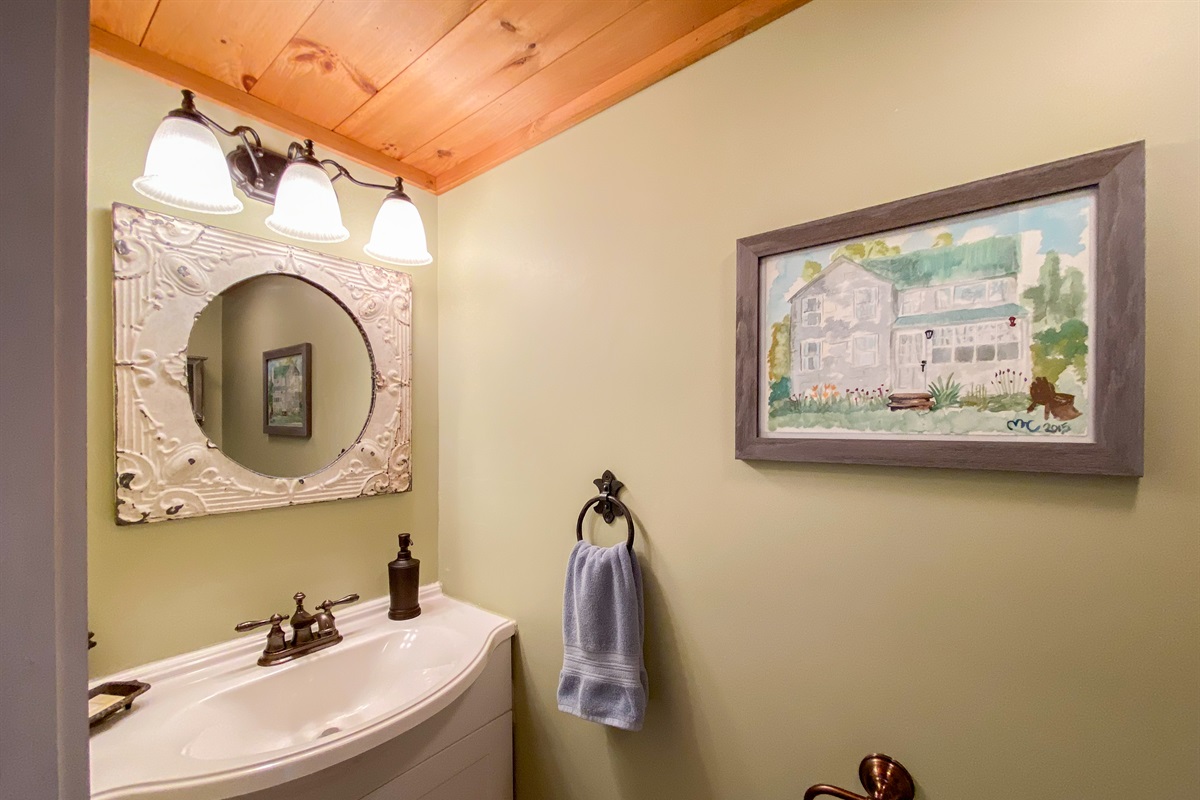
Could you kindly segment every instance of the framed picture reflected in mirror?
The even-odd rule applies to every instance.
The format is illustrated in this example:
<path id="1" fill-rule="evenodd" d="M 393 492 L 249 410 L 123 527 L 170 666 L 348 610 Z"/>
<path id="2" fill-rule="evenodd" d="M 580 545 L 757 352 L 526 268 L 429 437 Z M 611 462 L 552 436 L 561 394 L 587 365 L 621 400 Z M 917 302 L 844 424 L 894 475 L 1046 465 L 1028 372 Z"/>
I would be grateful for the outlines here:
<path id="1" fill-rule="evenodd" d="M 312 396 L 312 347 L 310 343 L 303 343 L 291 346 L 263 352 L 263 432 L 267 434 L 307 438 L 311 437 L 312 412 L 311 408 Z"/>

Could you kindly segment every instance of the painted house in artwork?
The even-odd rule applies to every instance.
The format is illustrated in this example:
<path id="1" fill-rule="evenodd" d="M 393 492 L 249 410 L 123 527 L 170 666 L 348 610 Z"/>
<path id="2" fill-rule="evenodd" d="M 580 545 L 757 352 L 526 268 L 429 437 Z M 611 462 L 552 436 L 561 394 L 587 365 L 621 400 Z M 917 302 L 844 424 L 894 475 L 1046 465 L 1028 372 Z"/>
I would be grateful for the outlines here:
<path id="1" fill-rule="evenodd" d="M 274 364 L 271 386 L 271 406 L 272 416 L 283 418 L 299 418 L 303 415 L 302 401 L 304 394 L 303 375 L 298 363 L 298 357 L 281 358 L 281 363 Z"/>
<path id="2" fill-rule="evenodd" d="M 789 295 L 791 334 L 791 384 L 796 395 L 815 384 L 832 384 L 844 392 L 852 389 L 924 392 L 930 383 L 949 376 L 965 387 L 987 384 L 999 369 L 1009 368 L 1028 376 L 1030 372 L 1028 311 L 1019 304 L 1020 240 L 1015 236 L 996 236 L 982 241 L 860 261 L 838 256 L 817 277 Z"/>

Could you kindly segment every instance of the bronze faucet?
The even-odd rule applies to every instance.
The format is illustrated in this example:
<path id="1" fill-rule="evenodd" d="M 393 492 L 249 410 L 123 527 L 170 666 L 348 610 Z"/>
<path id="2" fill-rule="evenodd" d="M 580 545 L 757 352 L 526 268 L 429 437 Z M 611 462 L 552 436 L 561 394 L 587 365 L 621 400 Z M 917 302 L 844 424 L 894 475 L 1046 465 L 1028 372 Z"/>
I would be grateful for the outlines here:
<path id="1" fill-rule="evenodd" d="M 844 800 L 913 800 L 915 793 L 915 786 L 911 775 L 902 764 L 889 756 L 879 753 L 867 755 L 860 763 L 859 772 L 860 781 L 868 795 L 863 796 L 839 787 L 826 784 L 818 784 L 811 787 L 804 793 L 803 800 L 814 800 L 818 797 L 826 795 Z"/>
<path id="2" fill-rule="evenodd" d="M 337 629 L 331 609 L 335 606 L 359 600 L 359 594 L 352 594 L 335 601 L 327 600 L 318 605 L 319 612 L 315 616 L 308 613 L 302 605 L 306 596 L 301 592 L 294 594 L 296 609 L 289 621 L 291 632 L 290 641 L 286 639 L 282 626 L 285 617 L 277 613 L 264 620 L 242 622 L 235 626 L 236 632 L 246 632 L 265 625 L 270 625 L 265 649 L 257 662 L 260 666 L 270 666 L 285 663 L 307 654 L 321 650 L 339 643 L 343 638 Z M 318 629 L 313 631 L 314 624 Z"/>

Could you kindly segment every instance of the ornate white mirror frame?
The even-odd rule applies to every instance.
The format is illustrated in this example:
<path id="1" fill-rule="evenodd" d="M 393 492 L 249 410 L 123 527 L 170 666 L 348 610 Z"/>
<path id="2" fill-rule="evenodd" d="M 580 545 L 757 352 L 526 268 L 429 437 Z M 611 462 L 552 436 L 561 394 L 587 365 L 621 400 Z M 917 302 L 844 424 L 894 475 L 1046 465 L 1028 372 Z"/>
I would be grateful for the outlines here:
<path id="1" fill-rule="evenodd" d="M 121 204 L 113 204 L 117 522 L 129 524 L 407 491 L 411 486 L 411 282 L 410 275 L 216 228 L 200 223 Z M 195 422 L 186 380 L 186 352 L 193 321 L 209 302 L 227 288 L 259 275 L 290 275 L 317 286 L 344 307 L 362 331 L 373 366 L 373 396 L 369 416 L 357 441 L 326 467 L 303 477 L 272 477 L 252 471 L 220 452 Z"/>

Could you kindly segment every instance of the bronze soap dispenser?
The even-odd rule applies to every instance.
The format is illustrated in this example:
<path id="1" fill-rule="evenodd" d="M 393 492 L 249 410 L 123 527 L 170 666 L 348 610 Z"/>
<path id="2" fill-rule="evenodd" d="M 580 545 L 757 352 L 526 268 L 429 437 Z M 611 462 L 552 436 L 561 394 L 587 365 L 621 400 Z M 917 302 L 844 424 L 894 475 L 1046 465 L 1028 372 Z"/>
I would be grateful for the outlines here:
<path id="1" fill-rule="evenodd" d="M 409 549 L 413 538 L 409 533 L 400 533 L 399 538 L 400 550 L 395 560 L 389 563 L 390 606 L 388 616 L 391 620 L 406 620 L 418 616 L 421 612 L 418 600 L 419 582 L 419 560 L 412 557 Z"/>

